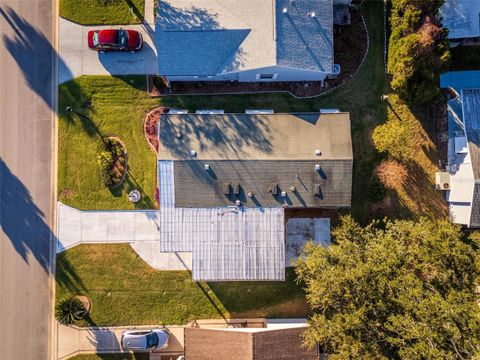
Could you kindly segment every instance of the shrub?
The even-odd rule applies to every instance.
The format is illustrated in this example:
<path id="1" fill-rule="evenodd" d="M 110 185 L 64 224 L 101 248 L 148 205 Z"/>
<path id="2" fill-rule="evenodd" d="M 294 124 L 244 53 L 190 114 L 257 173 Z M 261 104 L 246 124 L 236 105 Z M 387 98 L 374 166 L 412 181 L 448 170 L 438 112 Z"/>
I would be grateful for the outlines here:
<path id="1" fill-rule="evenodd" d="M 71 325 L 75 322 L 80 320 L 84 318 L 85 313 L 85 309 L 83 304 L 75 295 L 70 297 L 61 299 L 57 302 L 55 310 L 55 317 L 61 324 L 66 325 Z"/>
<path id="2" fill-rule="evenodd" d="M 447 38 L 448 32 L 440 26 L 438 8 L 443 4 L 443 0 L 429 1 L 399 0 L 392 0 L 392 13 L 390 21 L 391 27 L 391 35 L 389 40 L 388 71 L 392 77 L 391 86 L 404 100 L 414 105 L 420 105 L 430 101 L 439 94 L 439 74 L 447 69 L 450 58 L 449 45 Z"/>
<path id="3" fill-rule="evenodd" d="M 386 193 L 386 189 L 385 187 L 376 175 L 374 175 L 371 180 L 370 189 L 370 197 L 373 202 L 380 202 L 385 197 Z"/>
<path id="4" fill-rule="evenodd" d="M 373 142 L 377 150 L 381 152 L 386 152 L 396 159 L 407 160 L 413 156 L 413 150 L 415 147 L 413 134 L 414 130 L 409 122 L 400 120 L 395 118 L 396 119 L 391 119 L 384 124 L 376 127 L 372 135 Z"/>
<path id="5" fill-rule="evenodd" d="M 382 185 L 383 185 L 387 188 L 393 189 L 397 189 L 402 186 L 405 182 L 408 174 L 406 167 L 402 164 L 394 160 L 384 160 L 376 167 L 375 173 Z"/>

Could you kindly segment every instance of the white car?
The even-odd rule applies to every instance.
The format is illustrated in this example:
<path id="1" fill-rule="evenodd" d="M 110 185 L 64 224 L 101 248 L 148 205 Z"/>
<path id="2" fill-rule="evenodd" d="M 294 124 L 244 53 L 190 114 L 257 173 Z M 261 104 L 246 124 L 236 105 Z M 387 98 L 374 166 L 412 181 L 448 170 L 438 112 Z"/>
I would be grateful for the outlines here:
<path id="1" fill-rule="evenodd" d="M 168 346 L 169 338 L 169 334 L 167 330 L 163 329 L 153 329 L 151 330 L 140 329 L 136 330 L 127 330 L 122 333 L 121 342 L 122 349 L 125 351 L 140 352 L 147 352 L 155 350 L 159 350 L 163 349 Z"/>

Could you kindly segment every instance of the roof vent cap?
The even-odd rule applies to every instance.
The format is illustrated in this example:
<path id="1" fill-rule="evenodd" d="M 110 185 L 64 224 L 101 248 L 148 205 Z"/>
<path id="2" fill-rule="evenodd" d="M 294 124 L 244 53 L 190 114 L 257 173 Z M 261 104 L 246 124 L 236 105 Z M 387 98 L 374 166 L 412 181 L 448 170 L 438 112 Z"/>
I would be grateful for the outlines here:
<path id="1" fill-rule="evenodd" d="M 316 14 L 313 10 L 312 12 L 308 13 L 308 17 L 309 16 L 313 18 L 317 17 L 316 16 Z"/>
<path id="2" fill-rule="evenodd" d="M 247 196 L 250 198 L 253 198 L 254 195 L 253 192 L 249 191 L 251 192 L 248 192 Z"/>
<path id="3" fill-rule="evenodd" d="M 206 171 L 209 171 L 210 169 L 210 165 L 209 164 L 205 164 L 204 167 Z"/>
<path id="4" fill-rule="evenodd" d="M 282 197 L 286 197 L 287 195 L 288 194 L 284 191 L 282 191 L 281 194 Z"/>
<path id="5" fill-rule="evenodd" d="M 315 166 L 315 170 L 318 171 L 320 171 L 321 167 L 320 168 L 320 164 L 316 164 Z"/>
<path id="6" fill-rule="evenodd" d="M 316 149 L 315 151 L 315 155 L 317 156 L 321 156 L 322 154 L 320 149 Z"/>
<path id="7" fill-rule="evenodd" d="M 291 186 L 290 189 L 293 193 L 294 192 L 296 191 L 296 187 L 295 186 Z"/>
<path id="8" fill-rule="evenodd" d="M 180 139 L 182 138 L 182 134 L 179 132 L 177 132 L 176 135 L 177 138 Z"/>
<path id="9" fill-rule="evenodd" d="M 240 207 L 242 204 L 240 200 L 236 200 L 235 203 L 236 206 Z"/>
<path id="10" fill-rule="evenodd" d="M 190 150 L 190 155 L 193 157 L 195 157 L 197 154 L 198 153 L 194 150 Z"/>
<path id="11" fill-rule="evenodd" d="M 287 7 L 283 7 L 282 12 L 283 14 L 287 14 L 288 12 L 288 11 Z"/>

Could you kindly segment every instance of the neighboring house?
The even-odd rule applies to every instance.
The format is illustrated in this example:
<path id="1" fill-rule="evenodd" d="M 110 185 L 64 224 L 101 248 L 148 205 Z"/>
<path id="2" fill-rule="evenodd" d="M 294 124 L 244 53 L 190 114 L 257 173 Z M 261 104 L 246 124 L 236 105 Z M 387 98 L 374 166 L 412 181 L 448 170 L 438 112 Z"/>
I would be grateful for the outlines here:
<path id="1" fill-rule="evenodd" d="M 221 0 L 159 0 L 156 24 L 156 39 L 158 55 L 159 73 L 172 81 L 238 81 L 242 82 L 301 81 L 320 81 L 330 76 L 335 77 L 340 73 L 340 66 L 334 64 L 334 44 L 333 33 L 334 15 L 333 8 L 334 4 L 349 6 L 350 0 Z"/>
<path id="2" fill-rule="evenodd" d="M 446 198 L 448 203 L 451 220 L 456 223 L 472 228 L 480 228 L 480 71 L 465 71 L 461 72 L 449 72 L 441 76 L 441 87 L 450 89 L 455 96 L 448 102 L 448 132 L 449 136 L 446 172 L 437 173 L 437 188 L 446 191 Z"/>
<path id="3" fill-rule="evenodd" d="M 283 323 L 277 322 L 277 324 L 269 324 L 264 328 L 218 328 L 214 329 L 194 328 L 185 328 L 184 338 L 185 358 L 191 360 L 209 360 L 213 359 L 232 360 L 317 360 L 325 358 L 325 354 L 321 354 L 319 348 L 309 349 L 303 346 L 303 340 L 302 335 L 305 330 L 307 323 Z"/>
<path id="4" fill-rule="evenodd" d="M 162 114 L 159 125 L 158 173 L 159 177 L 160 247 L 162 252 L 192 252 L 192 276 L 194 280 L 214 281 L 229 280 L 285 280 L 285 227 L 284 208 L 342 208 L 351 206 L 352 170 L 353 161 L 349 114 L 337 112 L 328 114 L 310 113 L 285 114 Z"/>
<path id="5" fill-rule="evenodd" d="M 480 39 L 480 0 L 446 0 L 440 10 L 440 14 L 443 19 L 443 24 L 449 31 L 449 36 L 448 36 L 452 43 L 460 43 L 465 40 L 472 39 Z"/>

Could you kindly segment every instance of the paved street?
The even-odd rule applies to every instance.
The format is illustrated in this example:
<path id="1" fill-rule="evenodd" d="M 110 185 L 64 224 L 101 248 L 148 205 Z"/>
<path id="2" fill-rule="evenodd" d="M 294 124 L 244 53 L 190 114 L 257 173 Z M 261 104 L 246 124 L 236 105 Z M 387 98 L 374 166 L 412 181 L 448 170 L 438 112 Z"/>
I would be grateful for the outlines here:
<path id="1" fill-rule="evenodd" d="M 53 76 L 54 50 L 51 44 L 53 36 L 53 9 L 51 0 L 0 0 L 0 226 L 0 358 L 5 359 L 49 359 L 49 341 L 52 335 L 50 324 L 50 265 L 52 205 L 52 142 L 53 86 L 55 82 Z"/>

